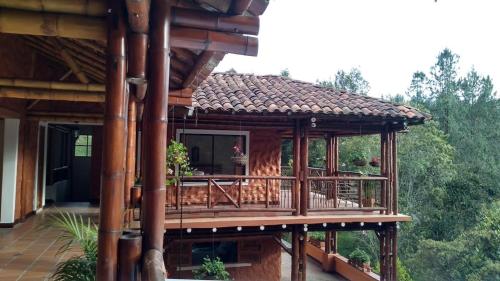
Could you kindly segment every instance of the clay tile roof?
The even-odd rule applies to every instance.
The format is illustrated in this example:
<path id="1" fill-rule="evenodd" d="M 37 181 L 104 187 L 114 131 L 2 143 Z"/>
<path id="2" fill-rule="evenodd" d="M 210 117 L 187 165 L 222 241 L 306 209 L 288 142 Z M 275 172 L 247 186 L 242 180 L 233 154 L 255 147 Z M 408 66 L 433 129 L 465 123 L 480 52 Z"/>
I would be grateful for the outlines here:
<path id="1" fill-rule="evenodd" d="M 213 73 L 204 80 L 193 94 L 193 106 L 207 111 L 228 111 L 265 113 L 285 113 L 289 112 L 340 115 L 376 116 L 380 117 L 403 118 L 411 120 L 424 120 L 431 117 L 409 106 L 392 103 L 375 98 L 322 87 L 312 83 L 304 82 L 281 76 L 226 73 Z"/>

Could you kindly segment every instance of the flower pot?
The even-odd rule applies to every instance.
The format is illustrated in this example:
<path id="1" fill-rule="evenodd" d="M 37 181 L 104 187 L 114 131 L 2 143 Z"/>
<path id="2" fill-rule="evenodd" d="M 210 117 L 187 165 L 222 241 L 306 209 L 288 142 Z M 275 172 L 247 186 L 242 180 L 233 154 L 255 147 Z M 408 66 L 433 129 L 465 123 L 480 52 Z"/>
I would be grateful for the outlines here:
<path id="1" fill-rule="evenodd" d="M 235 156 L 231 157 L 231 161 L 235 164 L 240 166 L 244 166 L 247 165 L 248 161 L 248 157 L 246 155 L 242 155 L 240 156 Z"/>
<path id="2" fill-rule="evenodd" d="M 368 163 L 373 167 L 380 167 L 380 161 L 375 161 L 373 160 Z"/>

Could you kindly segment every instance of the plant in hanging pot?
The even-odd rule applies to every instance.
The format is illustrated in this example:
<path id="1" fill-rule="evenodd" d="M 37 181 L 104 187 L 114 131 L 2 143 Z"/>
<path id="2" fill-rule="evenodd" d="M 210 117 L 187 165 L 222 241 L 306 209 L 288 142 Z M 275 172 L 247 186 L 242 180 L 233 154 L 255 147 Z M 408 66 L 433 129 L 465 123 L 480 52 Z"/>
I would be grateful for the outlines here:
<path id="1" fill-rule="evenodd" d="M 308 237 L 309 239 L 309 243 L 319 248 L 324 248 L 325 246 L 325 233 L 323 232 L 310 232 Z"/>
<path id="2" fill-rule="evenodd" d="M 220 259 L 219 257 L 212 259 L 208 257 L 205 257 L 203 263 L 200 268 L 193 272 L 194 278 L 198 280 L 222 280 L 224 281 L 231 280 L 230 274 L 226 270 L 224 263 Z"/>
<path id="3" fill-rule="evenodd" d="M 370 262 L 370 258 L 368 254 L 364 251 L 359 249 L 360 248 L 356 248 L 354 251 L 349 254 L 348 259 L 349 264 L 350 264 L 366 272 L 370 272 L 371 271 Z"/>
<path id="4" fill-rule="evenodd" d="M 167 176 L 173 176 L 173 178 L 167 180 L 166 183 L 168 185 L 173 185 L 177 184 L 182 176 L 192 176 L 192 170 L 190 164 L 188 153 L 186 146 L 180 142 L 172 140 L 170 144 L 167 149 Z M 179 171 L 176 173 L 176 169 Z"/>
<path id="5" fill-rule="evenodd" d="M 360 150 L 353 151 L 351 154 L 352 163 L 355 165 L 360 167 L 365 166 L 367 165 L 368 153 L 369 152 L 362 149 L 358 149 Z"/>
<path id="6" fill-rule="evenodd" d="M 244 154 L 244 153 L 241 147 L 241 141 L 238 141 L 233 147 L 233 156 L 231 157 L 231 161 L 235 164 L 239 166 L 243 166 L 247 165 L 248 161 L 248 156 Z"/>
<path id="7" fill-rule="evenodd" d="M 380 167 L 380 157 L 377 156 L 373 156 L 371 159 L 372 160 L 368 163 L 373 167 Z"/>

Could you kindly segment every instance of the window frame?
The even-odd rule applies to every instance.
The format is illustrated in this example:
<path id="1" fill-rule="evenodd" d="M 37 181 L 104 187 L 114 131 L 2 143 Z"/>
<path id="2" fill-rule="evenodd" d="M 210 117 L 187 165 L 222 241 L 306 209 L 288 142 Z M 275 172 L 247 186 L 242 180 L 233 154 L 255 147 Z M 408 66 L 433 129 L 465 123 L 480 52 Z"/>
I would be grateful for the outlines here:
<path id="1" fill-rule="evenodd" d="M 250 171 L 249 166 L 251 154 L 250 156 L 250 131 L 222 130 L 198 129 L 176 129 L 176 141 L 181 142 L 180 138 L 182 134 L 207 135 L 217 135 L 240 136 L 245 136 L 245 148 L 246 154 L 249 160 L 246 166 L 245 164 L 245 172 L 243 177 L 248 176 Z M 182 185 L 187 186 L 196 186 L 205 182 L 203 180 L 198 182 L 186 182 Z M 219 182 L 219 184 L 224 184 L 226 185 L 231 184 L 234 182 L 224 181 Z M 241 182 L 244 184 L 248 184 L 248 179 Z M 175 173 L 178 174 L 177 166 Z M 206 176 L 212 176 L 211 174 Z"/>
<path id="2" fill-rule="evenodd" d="M 92 157 L 92 151 L 93 135 L 91 134 L 80 134 L 74 141 L 74 146 L 73 157 L 85 158 L 89 158 Z M 85 147 L 86 149 L 86 154 L 84 155 L 76 155 L 76 152 L 78 147 Z M 85 145 L 81 145 L 77 144 L 77 142 L 80 137 L 86 137 L 86 143 Z M 90 142 L 89 144 L 89 140 L 90 138 Z"/>

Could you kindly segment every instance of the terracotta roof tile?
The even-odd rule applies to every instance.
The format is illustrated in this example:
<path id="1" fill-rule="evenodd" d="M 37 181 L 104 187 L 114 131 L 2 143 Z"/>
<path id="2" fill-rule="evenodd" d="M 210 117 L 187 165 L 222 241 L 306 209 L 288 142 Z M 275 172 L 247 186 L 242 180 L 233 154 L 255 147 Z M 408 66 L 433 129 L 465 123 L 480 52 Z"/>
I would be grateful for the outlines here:
<path id="1" fill-rule="evenodd" d="M 261 76 L 250 74 L 214 73 L 209 76 L 199 86 L 193 95 L 193 106 L 210 111 L 222 111 L 286 113 L 290 112 L 324 114 L 343 115 L 375 116 L 414 119 L 428 119 L 430 116 L 408 106 L 396 104 L 370 97 L 322 87 L 314 84 L 295 80 L 286 77 L 270 75 Z"/>

